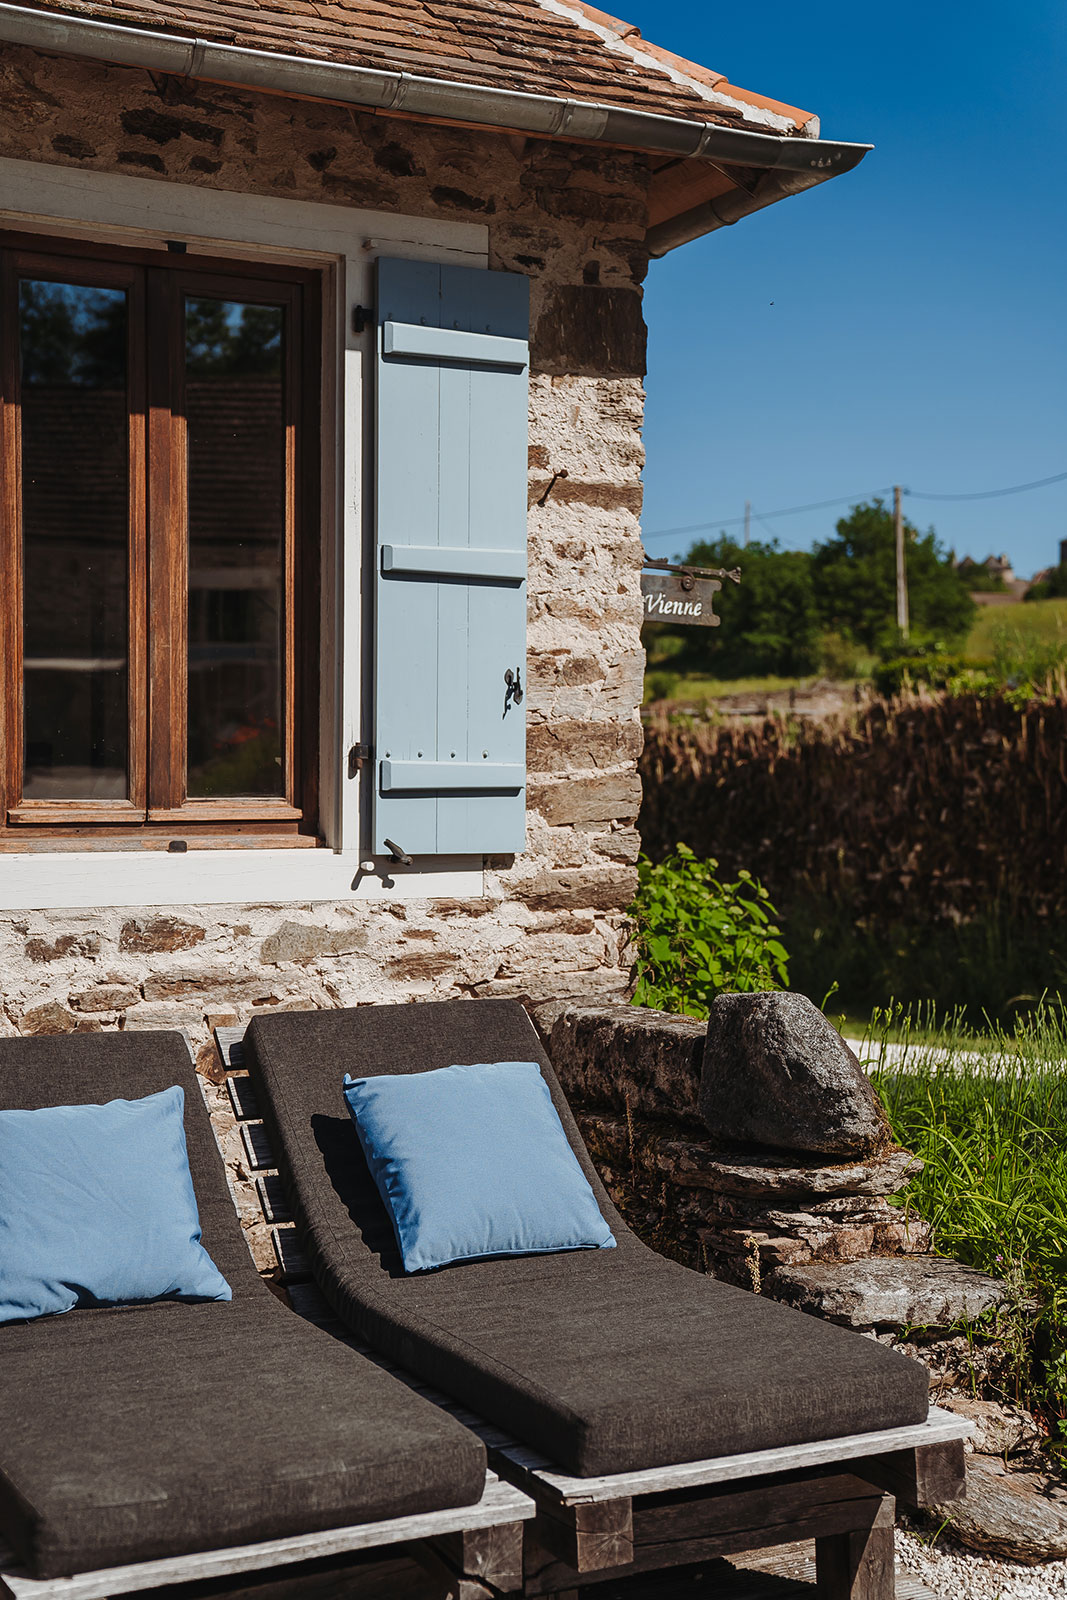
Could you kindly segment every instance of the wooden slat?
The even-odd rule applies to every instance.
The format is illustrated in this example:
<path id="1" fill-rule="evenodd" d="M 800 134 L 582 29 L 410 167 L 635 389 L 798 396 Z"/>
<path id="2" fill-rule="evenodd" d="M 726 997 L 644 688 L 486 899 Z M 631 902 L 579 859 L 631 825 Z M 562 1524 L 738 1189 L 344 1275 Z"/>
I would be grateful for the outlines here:
<path id="1" fill-rule="evenodd" d="M 276 1227 L 271 1230 L 271 1236 L 275 1257 L 287 1281 L 299 1282 L 310 1279 L 312 1275 L 309 1261 L 301 1246 L 294 1227 Z"/>
<path id="2" fill-rule="evenodd" d="M 244 1122 L 240 1126 L 241 1136 L 250 1167 L 254 1172 L 266 1169 L 276 1169 L 277 1163 L 265 1128 L 262 1123 Z"/>
<path id="3" fill-rule="evenodd" d="M 149 531 L 149 692 L 151 708 L 148 753 L 148 793 L 152 806 L 181 804 L 185 788 L 188 582 L 187 576 L 185 415 L 180 392 L 183 359 L 180 306 L 173 273 L 149 269 L 147 283 L 147 330 L 155 354 L 149 369 L 148 418 L 148 453 L 153 469 L 149 487 L 148 527 Z"/>
<path id="4" fill-rule="evenodd" d="M 0 680 L 6 689 L 0 709 L 0 830 L 6 831 L 6 809 L 20 797 L 22 754 L 22 637 L 21 612 L 23 589 L 20 473 L 21 461 L 21 429 L 19 332 L 15 316 L 0 317 Z M 0 252 L 0 301 L 7 306 L 15 305 L 18 292 L 13 255 L 5 249 Z"/>
<path id="5" fill-rule="evenodd" d="M 231 1074 L 226 1079 L 227 1088 L 234 1115 L 239 1120 L 262 1120 L 251 1078 L 247 1076 L 235 1076 Z M 224 1064 L 228 1064 L 223 1056 Z"/>
<path id="6" fill-rule="evenodd" d="M 256 1191 L 265 1220 L 271 1224 L 290 1222 L 292 1219 L 281 1178 L 276 1174 L 258 1175 L 255 1180 Z"/>
<path id="7" fill-rule="evenodd" d="M 198 826 L 183 824 L 180 829 L 159 827 L 154 831 L 145 825 L 133 830 L 111 824 L 105 832 L 67 825 L 64 835 L 38 828 L 21 827 L 0 833 L 0 853 L 21 853 L 90 852 L 98 855 L 110 852 L 166 852 L 176 834 L 182 839 L 190 852 L 210 850 L 315 849 L 319 843 L 312 837 L 278 830 L 249 832 L 243 824 L 218 825 L 216 831 L 199 831 Z"/>
<path id="8" fill-rule="evenodd" d="M 0 1595 L 10 1600 L 106 1600 L 113 1596 L 157 1588 L 170 1584 L 270 1569 L 293 1562 L 438 1536 L 466 1529 L 484 1528 L 531 1519 L 535 1513 L 533 1501 L 489 1472 L 481 1498 L 475 1505 L 414 1515 L 248 1545 L 129 1565 L 57 1579 L 35 1580 L 10 1563 L 0 1566 Z"/>
<path id="9" fill-rule="evenodd" d="M 243 1038 L 246 1030 L 244 1026 L 234 1026 L 232 1027 L 218 1027 L 213 1031 L 217 1047 L 224 1065 L 230 1070 L 243 1070 L 244 1064 Z"/>
<path id="10" fill-rule="evenodd" d="M 644 1569 L 654 1565 L 680 1541 L 713 1542 L 719 1555 L 827 1534 L 842 1533 L 874 1525 L 889 1497 L 850 1473 L 798 1472 L 708 1486 L 698 1495 L 689 1490 L 637 1498 L 632 1513 L 634 1554 Z"/>
<path id="11" fill-rule="evenodd" d="M 933 1407 L 925 1423 L 705 1460 L 597 1477 L 577 1477 L 555 1471 L 543 1455 L 520 1444 L 498 1447 L 499 1468 L 518 1483 L 528 1478 L 533 1494 L 568 1505 L 719 1483 L 876 1456 L 969 1437 L 974 1430 L 972 1423 Z"/>

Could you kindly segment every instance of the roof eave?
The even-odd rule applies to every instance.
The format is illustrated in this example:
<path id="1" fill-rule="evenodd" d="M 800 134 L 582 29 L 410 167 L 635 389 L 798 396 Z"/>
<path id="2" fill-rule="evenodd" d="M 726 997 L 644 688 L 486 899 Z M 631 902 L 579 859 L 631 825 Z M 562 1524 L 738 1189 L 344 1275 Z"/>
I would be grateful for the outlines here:
<path id="1" fill-rule="evenodd" d="M 766 169 L 781 180 L 758 199 L 739 190 L 654 226 L 648 239 L 657 255 L 800 189 L 807 188 L 857 164 L 871 146 L 755 132 L 593 102 L 566 99 L 254 49 L 13 4 L 0 0 L 0 41 L 169 74 L 399 114 L 537 136 L 603 144 L 676 157 Z M 737 215 L 727 215 L 737 193 Z"/>
<path id="2" fill-rule="evenodd" d="M 739 184 L 724 194 L 713 197 L 649 227 L 647 238 L 650 256 L 657 258 L 682 245 L 724 226 L 728 226 L 778 201 L 803 192 L 857 166 L 872 146 L 828 145 L 823 149 L 832 153 L 826 161 L 805 166 L 799 163 L 782 163 L 765 170 L 751 189 Z"/>

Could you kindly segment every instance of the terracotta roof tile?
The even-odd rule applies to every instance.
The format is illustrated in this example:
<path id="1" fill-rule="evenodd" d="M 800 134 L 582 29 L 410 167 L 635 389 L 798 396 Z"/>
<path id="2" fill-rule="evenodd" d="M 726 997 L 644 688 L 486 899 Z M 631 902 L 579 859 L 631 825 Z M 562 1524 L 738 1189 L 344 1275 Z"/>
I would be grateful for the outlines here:
<path id="1" fill-rule="evenodd" d="M 173 0 L 164 7 L 155 0 L 28 0 L 36 9 L 100 17 L 112 22 L 191 35 L 213 41 L 389 70 L 406 70 L 430 77 L 610 104 L 663 115 L 781 133 L 816 132 L 810 114 L 729 85 L 722 76 L 645 42 L 636 28 L 578 0 Z"/>

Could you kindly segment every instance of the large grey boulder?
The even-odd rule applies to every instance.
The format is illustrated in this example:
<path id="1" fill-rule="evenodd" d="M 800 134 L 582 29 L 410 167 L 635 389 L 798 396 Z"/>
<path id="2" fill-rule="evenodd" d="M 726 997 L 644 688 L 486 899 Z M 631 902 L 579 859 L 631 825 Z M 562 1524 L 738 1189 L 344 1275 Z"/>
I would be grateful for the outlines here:
<path id="1" fill-rule="evenodd" d="M 706 1036 L 698 1103 L 701 1118 L 716 1139 L 730 1143 L 829 1155 L 840 1160 L 882 1154 L 893 1142 L 888 1120 L 856 1056 L 818 1008 L 806 996 L 792 992 L 720 994 L 712 1004 Z"/>
<path id="2" fill-rule="evenodd" d="M 979 1552 L 1031 1565 L 1067 1558 L 1067 1492 L 1062 1481 L 1043 1473 L 1013 1471 L 997 1458 L 975 1455 L 968 1459 L 965 1497 L 932 1510 L 932 1515 L 945 1521 L 957 1539 Z"/>

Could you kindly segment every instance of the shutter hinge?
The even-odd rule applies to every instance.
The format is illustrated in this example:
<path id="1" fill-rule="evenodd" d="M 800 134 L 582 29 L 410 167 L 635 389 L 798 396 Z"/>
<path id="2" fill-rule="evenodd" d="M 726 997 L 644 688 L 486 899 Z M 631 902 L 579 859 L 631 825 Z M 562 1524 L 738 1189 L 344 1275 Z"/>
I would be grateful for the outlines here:
<path id="1" fill-rule="evenodd" d="M 348 755 L 348 774 L 350 778 L 355 777 L 362 769 L 365 762 L 371 760 L 373 756 L 373 747 L 364 741 L 353 745 L 350 749 Z"/>
<path id="2" fill-rule="evenodd" d="M 363 334 L 376 317 L 375 308 L 357 304 L 352 309 L 352 331 L 358 335 Z"/>

